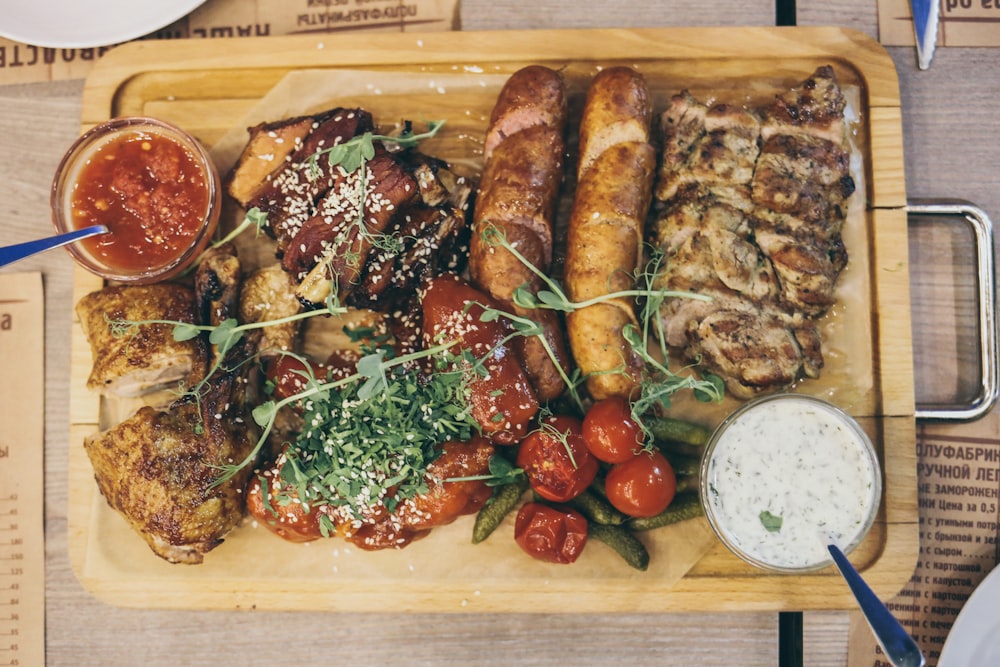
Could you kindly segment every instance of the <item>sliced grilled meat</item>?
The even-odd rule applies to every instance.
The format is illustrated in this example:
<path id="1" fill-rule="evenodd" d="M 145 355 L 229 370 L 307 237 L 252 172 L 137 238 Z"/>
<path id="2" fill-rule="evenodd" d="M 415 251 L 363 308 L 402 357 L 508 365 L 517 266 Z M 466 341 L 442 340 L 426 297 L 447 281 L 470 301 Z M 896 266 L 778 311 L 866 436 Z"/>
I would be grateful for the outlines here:
<path id="1" fill-rule="evenodd" d="M 656 284 L 667 289 L 687 290 L 713 297 L 711 302 L 677 299 L 666 300 L 660 313 L 668 344 L 723 378 L 732 394 L 743 398 L 789 385 L 802 377 L 817 377 L 823 365 L 822 345 L 815 321 L 834 303 L 836 282 L 848 259 L 841 235 L 848 199 L 854 191 L 844 117 L 845 101 L 830 67 L 824 67 L 761 110 L 741 109 L 726 105 L 708 107 L 685 92 L 675 97 L 660 119 L 664 146 L 656 192 L 661 206 L 653 235 L 665 258 Z"/>
<path id="2" fill-rule="evenodd" d="M 300 147 L 289 155 L 283 168 L 272 176 L 266 186 L 261 189 L 258 195 L 248 202 L 250 207 L 257 207 L 268 216 L 267 230 L 277 241 L 280 256 L 304 222 L 313 216 L 315 203 L 333 184 L 330 179 L 335 170 L 326 159 L 316 157 L 318 152 L 343 143 L 356 136 L 375 129 L 371 114 L 364 110 L 337 108 L 315 116 L 312 130 L 302 142 Z"/>
<path id="3" fill-rule="evenodd" d="M 139 327 L 127 335 L 116 335 L 108 321 L 136 322 L 157 319 L 189 323 L 197 322 L 194 293 L 190 288 L 174 283 L 164 283 L 143 286 L 127 285 L 108 286 L 85 296 L 76 304 L 76 311 L 93 354 L 93 366 L 86 385 L 90 389 L 121 397 L 135 397 L 180 384 L 190 386 L 200 380 L 206 372 L 208 360 L 206 343 L 200 336 L 182 342 L 174 340 L 171 324 L 158 324 Z"/>
<path id="4" fill-rule="evenodd" d="M 226 180 L 226 192 L 244 208 L 250 208 L 255 200 L 277 172 L 286 166 L 286 162 L 295 151 L 301 148 L 303 141 L 316 125 L 317 119 L 312 116 L 300 116 L 273 122 L 262 123 L 247 129 L 250 137 L 236 164 Z"/>
<path id="5" fill-rule="evenodd" d="M 563 164 L 566 149 L 567 103 L 565 84 L 561 73 L 542 66 L 528 66 L 515 72 L 508 78 L 495 103 L 484 142 L 484 167 L 479 183 L 473 219 L 474 230 L 470 242 L 469 272 L 473 283 L 497 301 L 504 310 L 537 322 L 542 332 L 537 336 L 519 337 L 514 346 L 541 401 L 549 401 L 565 391 L 564 373 L 570 366 L 560 317 L 554 311 L 521 307 L 514 302 L 513 295 L 523 285 L 534 294 L 542 288 L 542 281 L 531 268 L 546 274 L 550 271 L 553 259 L 553 233 L 558 198 L 563 180 Z M 494 242 L 491 230 L 496 230 L 531 266 L 527 265 L 512 252 Z"/>
<path id="6" fill-rule="evenodd" d="M 286 248 L 281 265 L 301 283 L 297 294 L 306 301 L 321 303 L 330 292 L 331 282 L 335 283 L 340 294 L 346 294 L 357 281 L 372 246 L 386 241 L 385 233 L 396 213 L 410 206 L 418 197 L 418 184 L 403 163 L 387 152 L 381 144 L 376 144 L 374 156 L 355 172 L 339 171 L 331 176 L 332 186 L 318 204 L 314 213 L 302 225 Z"/>
<path id="7" fill-rule="evenodd" d="M 847 136 L 845 116 L 846 101 L 832 67 L 827 65 L 820 67 L 807 79 L 775 98 L 772 104 L 762 110 L 763 123 L 761 129 L 762 139 L 766 141 L 774 135 L 803 133 L 824 139 L 842 146 Z"/>

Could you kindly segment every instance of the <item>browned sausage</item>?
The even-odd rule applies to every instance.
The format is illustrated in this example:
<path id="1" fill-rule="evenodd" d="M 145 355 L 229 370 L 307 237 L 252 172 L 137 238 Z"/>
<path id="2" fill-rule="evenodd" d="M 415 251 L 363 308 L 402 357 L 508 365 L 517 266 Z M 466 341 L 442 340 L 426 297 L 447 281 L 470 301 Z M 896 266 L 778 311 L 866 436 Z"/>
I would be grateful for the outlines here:
<path id="1" fill-rule="evenodd" d="M 432 279 L 425 290 L 421 301 L 423 318 L 422 325 L 425 344 L 430 345 L 457 342 L 456 351 L 468 352 L 481 361 L 487 372 L 469 381 L 467 398 L 470 413 L 480 426 L 481 433 L 496 444 L 513 445 L 526 435 L 539 407 L 528 378 L 516 356 L 505 342 L 511 330 L 502 319 L 482 321 L 485 306 L 495 309 L 496 305 L 486 293 L 473 287 L 455 274 L 445 273 Z"/>
<path id="2" fill-rule="evenodd" d="M 522 308 L 514 305 L 512 298 L 515 290 L 526 283 L 533 293 L 540 288 L 542 281 L 512 253 L 485 240 L 484 233 L 491 225 L 506 236 L 507 241 L 534 266 L 545 273 L 551 269 L 554 217 L 562 181 L 565 150 L 566 100 L 564 83 L 559 73 L 541 66 L 529 66 L 513 74 L 503 88 L 494 107 L 484 146 L 485 163 L 476 200 L 469 266 L 473 283 L 498 301 L 504 310 L 535 321 L 541 325 L 544 337 L 556 357 L 555 361 L 549 356 L 541 339 L 533 336 L 520 338 L 515 345 L 539 400 L 544 402 L 558 397 L 566 389 L 557 364 L 566 369 L 568 357 L 560 318 L 554 311 Z"/>
<path id="3" fill-rule="evenodd" d="M 596 76 L 589 87 L 580 126 L 578 180 L 568 232 L 565 280 L 568 296 L 575 303 L 634 288 L 634 276 L 642 257 L 643 228 L 649 210 L 656 159 L 654 148 L 649 142 L 652 107 L 648 88 L 643 77 L 630 68 L 617 67 L 604 70 Z M 619 298 L 576 310 L 567 316 L 567 330 L 574 359 L 587 380 L 588 391 L 595 400 L 615 396 L 633 397 L 640 385 L 643 362 L 621 334 L 626 325 L 638 325 L 633 298 Z"/>

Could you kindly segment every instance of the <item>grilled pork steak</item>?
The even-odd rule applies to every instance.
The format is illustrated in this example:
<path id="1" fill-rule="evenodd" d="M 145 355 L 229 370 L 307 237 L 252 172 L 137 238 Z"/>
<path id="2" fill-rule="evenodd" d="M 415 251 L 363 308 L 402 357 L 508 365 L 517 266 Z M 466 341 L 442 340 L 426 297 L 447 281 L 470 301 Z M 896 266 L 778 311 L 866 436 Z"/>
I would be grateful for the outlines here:
<path id="1" fill-rule="evenodd" d="M 779 96 L 766 108 L 754 110 L 725 105 L 706 106 L 685 91 L 674 97 L 661 119 L 663 149 L 656 190 L 659 210 L 652 235 L 665 257 L 656 283 L 661 288 L 693 291 L 714 297 L 711 302 L 678 299 L 666 300 L 659 313 L 670 344 L 724 379 L 731 394 L 741 398 L 788 386 L 803 377 L 816 377 L 823 365 L 820 337 L 814 321 L 834 304 L 837 279 L 848 261 L 841 234 L 848 199 L 854 190 L 844 116 L 845 101 L 831 67 L 820 67 L 811 77 Z"/>

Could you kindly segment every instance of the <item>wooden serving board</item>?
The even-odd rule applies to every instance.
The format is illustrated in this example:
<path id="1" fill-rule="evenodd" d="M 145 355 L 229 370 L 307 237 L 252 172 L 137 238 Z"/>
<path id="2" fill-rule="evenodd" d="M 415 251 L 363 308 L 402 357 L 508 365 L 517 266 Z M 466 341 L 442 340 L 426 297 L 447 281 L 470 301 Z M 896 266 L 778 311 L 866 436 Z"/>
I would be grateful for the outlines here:
<path id="1" fill-rule="evenodd" d="M 850 557 L 882 598 L 892 597 L 912 575 L 918 552 L 914 396 L 900 99 L 894 64 L 879 44 L 861 33 L 835 28 L 694 28 L 335 36 L 133 43 L 113 50 L 93 69 L 84 89 L 82 128 L 119 115 L 153 115 L 181 125 L 211 147 L 221 170 L 228 169 L 251 123 L 326 107 L 363 105 L 380 121 L 445 118 L 447 131 L 421 149 L 475 170 L 489 113 L 504 77 L 532 62 L 564 69 L 570 90 L 570 110 L 579 108 L 587 82 L 602 65 L 625 64 L 640 70 L 651 84 L 658 114 L 672 95 L 686 88 L 705 101 L 759 102 L 830 63 L 853 98 L 857 119 L 853 126 L 859 188 L 844 233 L 851 258 L 834 313 L 823 325 L 827 365 L 820 380 L 803 382 L 796 390 L 828 397 L 856 416 L 879 448 L 885 476 L 881 513 L 868 538 Z M 716 542 L 703 518 L 647 535 L 654 563 L 644 574 L 603 553 L 564 568 L 532 562 L 501 536 L 474 547 L 468 543 L 470 524 L 459 521 L 396 553 L 362 553 L 337 540 L 294 546 L 253 527 L 240 527 L 199 566 L 170 565 L 156 558 L 100 497 L 81 441 L 112 422 L 118 407 L 85 390 L 92 357 L 78 323 L 74 318 L 71 397 L 69 542 L 72 566 L 84 587 L 110 603 L 138 607 L 452 611 L 533 611 L 552 612 L 827 609 L 851 608 L 854 600 L 834 569 L 806 576 L 769 576 L 742 563 Z M 77 269 L 74 300 L 102 286 L 99 279 Z M 728 402 L 694 415 L 712 425 L 736 404 Z"/>

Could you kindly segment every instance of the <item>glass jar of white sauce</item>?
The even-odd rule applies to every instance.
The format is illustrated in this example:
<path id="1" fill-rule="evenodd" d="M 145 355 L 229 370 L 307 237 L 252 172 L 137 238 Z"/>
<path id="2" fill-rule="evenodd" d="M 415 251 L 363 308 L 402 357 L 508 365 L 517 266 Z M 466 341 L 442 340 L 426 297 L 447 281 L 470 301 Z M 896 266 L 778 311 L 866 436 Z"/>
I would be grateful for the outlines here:
<path id="1" fill-rule="evenodd" d="M 828 402 L 805 395 L 779 394 L 752 400 L 725 419 L 716 430 L 706 448 L 701 469 L 701 495 L 706 515 L 715 532 L 732 552 L 753 565 L 776 572 L 799 573 L 817 570 L 833 563 L 826 546 L 832 542 L 847 553 L 864 539 L 876 516 L 881 496 L 882 480 L 879 461 L 869 438 L 853 418 Z"/>

